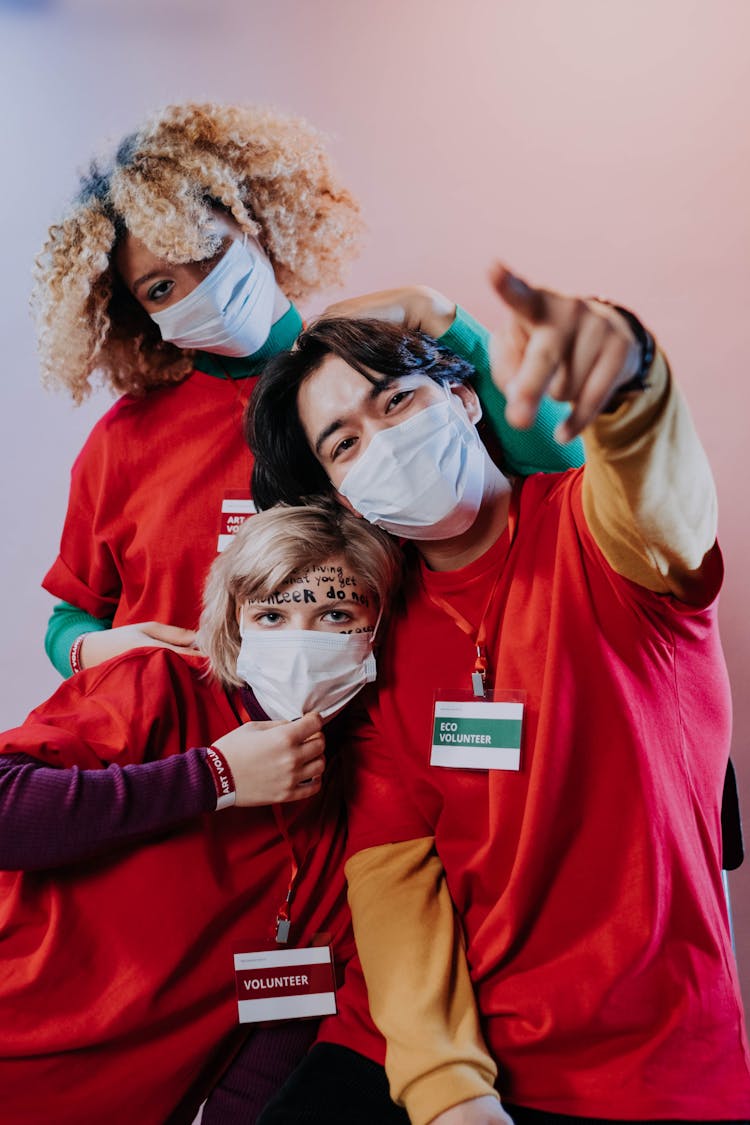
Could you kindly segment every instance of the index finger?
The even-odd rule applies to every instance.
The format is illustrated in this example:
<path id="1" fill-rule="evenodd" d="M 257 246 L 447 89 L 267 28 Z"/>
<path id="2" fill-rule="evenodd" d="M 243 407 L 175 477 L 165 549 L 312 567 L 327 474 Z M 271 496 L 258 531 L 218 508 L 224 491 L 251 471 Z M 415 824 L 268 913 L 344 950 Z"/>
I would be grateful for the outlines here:
<path id="1" fill-rule="evenodd" d="M 564 358 L 561 350 L 559 333 L 553 329 L 538 326 L 531 334 L 519 370 L 505 389 L 507 402 L 506 417 L 510 425 L 520 428 L 530 427 L 534 423 L 540 404 L 548 386 Z"/>
<path id="2" fill-rule="evenodd" d="M 547 317 L 547 303 L 545 290 L 531 286 L 517 275 L 513 273 L 503 264 L 498 262 L 491 270 L 490 275 L 493 286 L 503 302 L 514 312 L 529 323 L 535 325 L 543 322 Z"/>

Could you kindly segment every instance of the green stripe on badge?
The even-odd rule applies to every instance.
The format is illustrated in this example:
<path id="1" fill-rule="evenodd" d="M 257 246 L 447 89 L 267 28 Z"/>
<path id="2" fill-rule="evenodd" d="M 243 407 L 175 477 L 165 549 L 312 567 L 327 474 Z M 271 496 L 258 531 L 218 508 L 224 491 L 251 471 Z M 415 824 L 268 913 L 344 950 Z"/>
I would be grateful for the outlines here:
<path id="1" fill-rule="evenodd" d="M 521 719 L 487 719 L 449 718 L 436 716 L 434 720 L 433 739 L 433 746 L 483 746 L 495 748 L 521 749 Z"/>

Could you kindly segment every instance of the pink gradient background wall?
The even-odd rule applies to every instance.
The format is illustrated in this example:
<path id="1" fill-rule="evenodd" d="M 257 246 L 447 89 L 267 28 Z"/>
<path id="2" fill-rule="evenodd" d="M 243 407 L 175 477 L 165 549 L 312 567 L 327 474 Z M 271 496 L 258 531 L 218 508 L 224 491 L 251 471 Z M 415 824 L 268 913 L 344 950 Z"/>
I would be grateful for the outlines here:
<path id="1" fill-rule="evenodd" d="M 48 223 L 75 187 L 74 173 L 102 138 L 128 130 L 150 107 L 185 98 L 262 101 L 303 114 L 328 133 L 342 175 L 361 200 L 371 233 L 346 292 L 422 280 L 447 292 L 490 324 L 497 311 L 485 274 L 497 254 L 535 281 L 584 294 L 607 294 L 636 309 L 658 333 L 688 398 L 715 469 L 721 502 L 721 531 L 728 569 L 721 623 L 736 707 L 734 750 L 746 809 L 750 809 L 750 702 L 748 654 L 750 532 L 747 517 L 750 321 L 749 209 L 750 5 L 743 0 L 518 0 L 373 0 L 243 1 L 65 0 L 23 4 L 0 1 L 0 76 L 2 91 L 2 339 L 4 352 L 0 441 L 2 493 L 2 726 L 12 725 L 58 682 L 41 649 L 50 600 L 37 585 L 56 552 L 71 462 L 87 431 L 109 402 L 103 394 L 79 411 L 37 386 L 32 332 L 26 311 L 30 264 Z M 731 880 L 740 969 L 750 996 L 750 866 Z"/>

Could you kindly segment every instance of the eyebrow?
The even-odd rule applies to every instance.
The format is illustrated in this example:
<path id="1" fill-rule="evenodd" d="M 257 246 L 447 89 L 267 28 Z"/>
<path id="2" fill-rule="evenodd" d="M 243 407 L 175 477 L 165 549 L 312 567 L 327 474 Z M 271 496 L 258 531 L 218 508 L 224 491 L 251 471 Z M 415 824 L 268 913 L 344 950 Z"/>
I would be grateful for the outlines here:
<path id="1" fill-rule="evenodd" d="M 158 277 L 164 277 L 166 271 L 162 270 L 153 270 L 139 278 L 134 282 L 131 288 L 133 293 L 135 294 L 136 290 L 144 283 Z"/>
<path id="2" fill-rule="evenodd" d="M 319 434 L 314 446 L 314 453 L 320 458 L 321 448 L 325 441 L 333 434 L 343 427 L 346 423 L 347 419 L 338 418 L 329 423 Z M 373 401 L 390 388 L 403 375 L 389 375 L 383 377 L 380 381 L 372 384 L 372 389 L 368 396 L 368 401 Z M 364 379 L 369 377 L 363 375 Z"/>

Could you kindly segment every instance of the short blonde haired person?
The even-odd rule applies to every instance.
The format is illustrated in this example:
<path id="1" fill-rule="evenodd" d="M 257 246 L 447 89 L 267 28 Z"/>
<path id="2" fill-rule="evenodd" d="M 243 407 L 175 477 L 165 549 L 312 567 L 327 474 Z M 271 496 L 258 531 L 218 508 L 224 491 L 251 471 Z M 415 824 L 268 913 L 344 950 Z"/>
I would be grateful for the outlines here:
<path id="1" fill-rule="evenodd" d="M 235 670 L 240 647 L 239 610 L 245 602 L 263 602 L 283 588 L 293 576 L 335 559 L 343 561 L 376 600 L 380 611 L 387 613 L 401 574 L 401 552 L 392 538 L 331 500 L 314 498 L 304 507 L 277 506 L 251 517 L 242 525 L 229 546 L 212 565 L 204 592 L 204 606 L 198 633 L 198 646 L 208 658 L 212 672 L 219 681 L 228 686 L 241 686 L 243 682 Z"/>
<path id="2" fill-rule="evenodd" d="M 272 509 L 246 520 L 212 570 L 200 634 L 211 661 L 197 651 L 144 646 L 72 676 L 18 728 L 0 735 L 0 930 L 5 970 L 0 976 L 0 1087 L 3 1092 L 3 1121 L 189 1122 L 208 1093 L 203 1122 L 255 1121 L 261 1108 L 309 1046 L 317 1025 L 282 1017 L 272 1026 L 246 1025 L 240 1054 L 233 954 L 253 950 L 258 942 L 306 948 L 320 932 L 330 933 L 334 962 L 341 971 L 353 951 L 344 880 L 343 737 L 314 707 L 299 709 L 296 722 L 267 721 L 255 678 L 236 676 L 241 612 L 252 648 L 269 638 L 300 651 L 307 639 L 338 650 L 352 644 L 355 654 L 373 643 L 373 629 L 393 598 L 400 573 L 400 550 L 394 541 L 343 509 L 314 501 L 307 507 Z M 299 681 L 270 657 L 265 670 L 288 700 Z M 305 859 L 290 885 L 290 870 L 302 855 Z M 87 952 L 86 974 L 80 974 L 81 949 Z M 217 1078 L 228 1065 L 232 1070 L 216 1089 Z"/>

